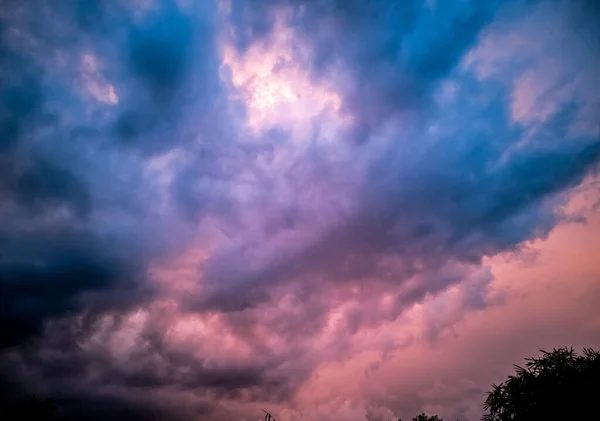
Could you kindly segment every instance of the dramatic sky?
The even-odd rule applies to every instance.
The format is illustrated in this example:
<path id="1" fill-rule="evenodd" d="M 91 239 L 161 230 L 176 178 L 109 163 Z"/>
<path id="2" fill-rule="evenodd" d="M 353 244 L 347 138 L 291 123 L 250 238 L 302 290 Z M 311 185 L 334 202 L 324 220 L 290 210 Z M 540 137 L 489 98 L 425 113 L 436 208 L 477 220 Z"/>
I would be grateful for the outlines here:
<path id="1" fill-rule="evenodd" d="M 34 393 L 56 399 L 64 414 L 86 420 L 214 421 L 258 419 L 266 408 L 280 421 L 380 421 L 425 412 L 472 421 L 480 418 L 485 390 L 512 372 L 512 365 L 553 346 L 600 347 L 600 27 L 600 6 L 593 0 L 0 0 L 0 389 L 8 397 Z"/>

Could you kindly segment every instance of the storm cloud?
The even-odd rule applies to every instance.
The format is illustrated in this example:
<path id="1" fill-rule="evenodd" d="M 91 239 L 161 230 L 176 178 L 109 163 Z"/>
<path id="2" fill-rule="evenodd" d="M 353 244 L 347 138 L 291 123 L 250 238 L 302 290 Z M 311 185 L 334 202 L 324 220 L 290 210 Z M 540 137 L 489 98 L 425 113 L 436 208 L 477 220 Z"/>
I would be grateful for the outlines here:
<path id="1" fill-rule="evenodd" d="M 227 419 L 273 405 L 289 419 L 384 419 L 431 406 L 446 416 L 479 417 L 471 402 L 498 373 L 495 368 L 464 369 L 464 376 L 448 367 L 464 363 L 453 341 L 448 358 L 432 355 L 448 334 L 479 315 L 497 325 L 497 313 L 513 308 L 526 313 L 515 290 L 526 286 L 497 279 L 499 261 L 508 256 L 520 260 L 564 229 L 597 217 L 597 168 L 600 160 L 598 10 L 593 1 L 482 1 L 154 0 L 133 1 L 35 0 L 0 3 L 0 368 L 2 393 L 11 398 L 33 393 L 53 397 L 68 419 Z M 388 395 L 336 385 L 335 370 L 371 384 L 386 365 L 415 376 L 398 355 L 418 360 L 418 351 L 446 377 L 415 380 L 415 389 L 383 379 L 391 389 Z M 580 278 L 593 302 L 597 265 Z M 573 338 L 595 340 L 581 328 Z M 458 382 L 456 394 L 448 391 L 450 378 Z M 341 394 L 324 403 L 335 389 Z"/>

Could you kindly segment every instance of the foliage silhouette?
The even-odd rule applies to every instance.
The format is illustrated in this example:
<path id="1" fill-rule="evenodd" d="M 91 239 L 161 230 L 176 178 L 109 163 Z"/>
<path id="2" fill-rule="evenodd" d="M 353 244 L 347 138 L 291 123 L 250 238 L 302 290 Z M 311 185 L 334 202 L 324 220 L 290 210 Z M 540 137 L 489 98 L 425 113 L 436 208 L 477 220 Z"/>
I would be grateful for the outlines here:
<path id="1" fill-rule="evenodd" d="M 263 409 L 262 411 L 266 413 L 265 414 L 264 421 L 276 421 L 274 417 L 268 412 Z"/>
<path id="2" fill-rule="evenodd" d="M 525 367 L 515 365 L 516 375 L 511 376 L 504 382 L 498 385 L 493 385 L 484 403 L 484 421 L 540 421 L 570 419 L 589 419 L 593 415 L 599 420 L 597 401 L 600 396 L 600 352 L 584 347 L 582 355 L 576 354 L 573 349 L 564 347 L 548 352 L 542 351 L 542 357 L 526 359 Z"/>
<path id="3" fill-rule="evenodd" d="M 440 418 L 436 415 L 430 416 L 428 416 L 423 413 L 421 413 L 411 420 L 414 421 L 442 421 L 444 420 Z"/>

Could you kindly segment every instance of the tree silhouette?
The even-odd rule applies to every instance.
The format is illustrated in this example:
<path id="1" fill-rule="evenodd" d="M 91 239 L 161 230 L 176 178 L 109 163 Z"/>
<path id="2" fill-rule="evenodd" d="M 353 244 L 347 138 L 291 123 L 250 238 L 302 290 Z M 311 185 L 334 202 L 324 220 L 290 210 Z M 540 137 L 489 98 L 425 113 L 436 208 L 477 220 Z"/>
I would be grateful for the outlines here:
<path id="1" fill-rule="evenodd" d="M 276 421 L 274 417 L 268 412 L 263 409 L 262 411 L 266 413 L 265 414 L 264 420 L 267 421 Z"/>
<path id="2" fill-rule="evenodd" d="M 428 416 L 423 413 L 416 416 L 416 417 L 411 420 L 414 421 L 444 421 L 436 415 L 430 416 Z"/>
<path id="3" fill-rule="evenodd" d="M 600 396 L 600 352 L 585 348 L 582 355 L 576 354 L 573 349 L 564 347 L 548 352 L 542 351 L 542 357 L 526 359 L 525 368 L 515 365 L 516 375 L 508 377 L 506 381 L 498 385 L 492 385 L 492 391 L 488 393 L 484 406 L 486 413 L 483 418 L 484 421 L 539 421 L 571 419 L 575 420 L 600 419 L 597 401 Z M 594 414 L 596 418 L 589 418 Z"/>

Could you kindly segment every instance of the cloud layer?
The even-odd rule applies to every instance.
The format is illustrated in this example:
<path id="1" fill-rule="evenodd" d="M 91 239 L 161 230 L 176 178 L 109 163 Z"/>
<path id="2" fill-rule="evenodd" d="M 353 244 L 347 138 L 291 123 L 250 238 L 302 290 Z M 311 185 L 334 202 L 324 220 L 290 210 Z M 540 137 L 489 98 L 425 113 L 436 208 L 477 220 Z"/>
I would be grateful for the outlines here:
<path id="1" fill-rule="evenodd" d="M 597 171 L 600 158 L 598 10 L 593 1 L 328 1 L 275 0 L 243 1 L 141 0 L 133 1 L 33 0 L 0 3 L 0 371 L 7 397 L 33 392 L 55 397 L 67 415 L 80 418 L 198 419 L 256 418 L 265 405 L 287 419 L 380 420 L 423 410 L 474 421 L 480 416 L 479 396 L 515 362 L 542 346 L 599 345 L 598 324 L 590 309 L 598 299 L 599 266 L 586 257 L 596 246 L 598 200 Z M 563 304 L 550 306 L 548 302 L 570 294 Z M 532 266 L 520 267 L 523 258 L 533 258 Z M 500 354 L 508 342 L 520 344 Z"/>

